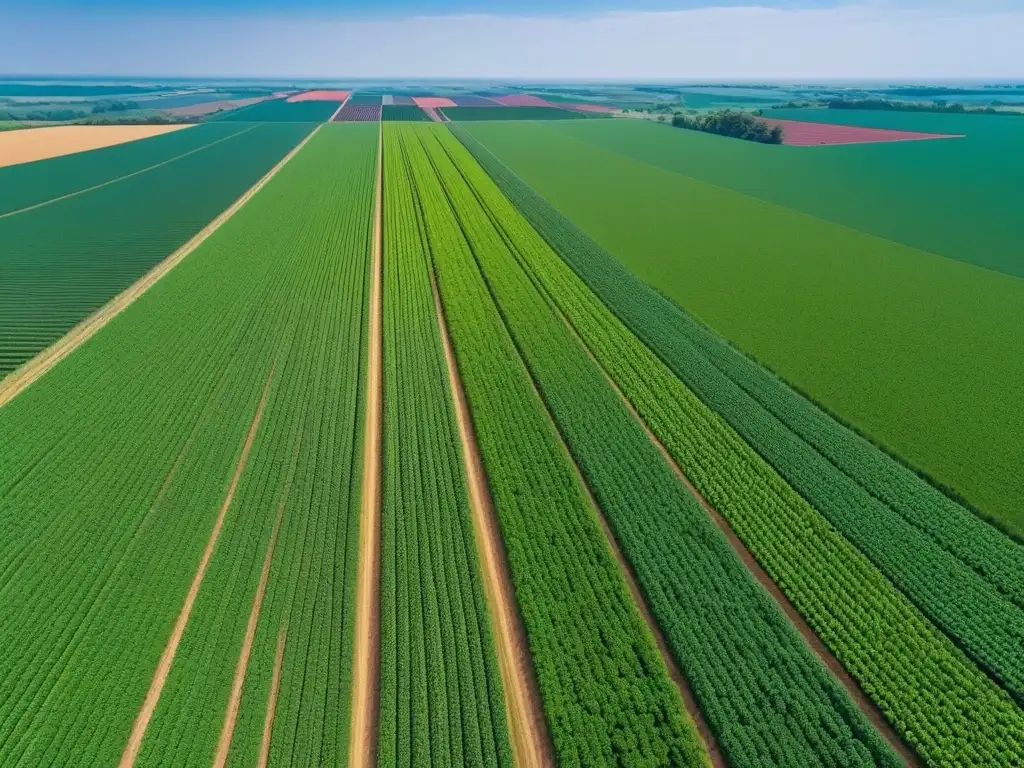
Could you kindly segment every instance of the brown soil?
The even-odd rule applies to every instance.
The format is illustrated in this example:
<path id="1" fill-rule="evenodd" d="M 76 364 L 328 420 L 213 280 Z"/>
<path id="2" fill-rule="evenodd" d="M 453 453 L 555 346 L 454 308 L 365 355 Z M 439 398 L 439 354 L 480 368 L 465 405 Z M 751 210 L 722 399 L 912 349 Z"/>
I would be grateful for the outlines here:
<path id="1" fill-rule="evenodd" d="M 515 764 L 519 766 L 552 766 L 556 764 L 553 747 L 550 742 L 525 632 L 520 617 L 504 548 L 471 421 L 471 417 L 457 368 L 436 283 L 431 275 L 432 286 L 461 441 L 477 547 L 488 605 L 490 609 L 495 636 L 497 657 L 505 695 L 509 730 Z"/>
<path id="2" fill-rule="evenodd" d="M 731 547 L 751 574 L 771 596 L 793 625 L 800 633 L 811 650 L 815 653 L 865 717 L 907 766 L 917 766 L 921 764 L 915 753 L 907 747 L 879 710 L 821 640 L 734 532 L 728 522 L 707 500 L 693 484 L 607 372 L 597 360 L 563 314 L 563 320 L 602 373 L 609 385 L 618 395 L 635 420 L 640 424 L 669 466 L 725 536 Z"/>
<path id="3" fill-rule="evenodd" d="M 175 657 L 177 649 L 186 629 L 194 603 L 202 583 L 229 508 L 248 459 L 249 454 L 261 421 L 274 373 L 273 366 L 266 379 L 261 397 L 228 488 L 200 561 L 170 636 L 156 668 L 150 687 L 135 721 L 127 744 L 119 764 L 121 768 L 130 768 L 134 764 L 142 745 L 146 730 L 152 718 Z"/>
<path id="4" fill-rule="evenodd" d="M 269 758 L 274 718 L 276 713 L 276 705 L 280 688 L 281 672 L 286 641 L 286 630 L 283 628 L 279 631 L 270 691 L 269 692 L 258 764 L 259 768 L 268 768 Z"/>
<path id="5" fill-rule="evenodd" d="M 191 126 L 185 125 L 62 125 L 0 132 L 0 168 L 116 145 L 177 131 Z"/>
<path id="6" fill-rule="evenodd" d="M 60 339 L 0 381 L 0 407 L 2 407 L 94 335 L 114 317 L 124 310 L 195 250 L 264 186 L 319 130 L 319 126 L 287 155 L 258 182 L 229 207 L 184 245 L 169 256 L 131 286 L 72 329 Z"/>
<path id="7" fill-rule="evenodd" d="M 369 350 L 361 514 L 353 679 L 352 710 L 349 763 L 350 768 L 371 768 L 376 765 L 376 742 L 379 694 L 379 598 L 380 498 L 382 343 L 381 317 L 382 313 L 382 234 L 383 134 L 380 130 L 378 142 L 377 173 L 372 250 L 371 311 L 369 322 Z"/>
<path id="8" fill-rule="evenodd" d="M 75 197 L 130 178 L 140 175 L 211 147 L 254 129 L 259 126 L 255 125 L 170 158 L 155 164 L 107 181 L 19 209 L 0 214 L 0 219 L 11 217 L 53 204 L 66 199 Z"/>
<path id="9" fill-rule="evenodd" d="M 239 709 L 248 664 L 261 610 L 279 532 L 297 460 L 293 459 L 283 494 L 277 509 L 273 527 L 267 547 L 259 581 L 252 605 L 232 684 L 231 692 L 225 713 L 225 717 L 213 764 L 217 768 L 223 768 L 227 761 Z"/>

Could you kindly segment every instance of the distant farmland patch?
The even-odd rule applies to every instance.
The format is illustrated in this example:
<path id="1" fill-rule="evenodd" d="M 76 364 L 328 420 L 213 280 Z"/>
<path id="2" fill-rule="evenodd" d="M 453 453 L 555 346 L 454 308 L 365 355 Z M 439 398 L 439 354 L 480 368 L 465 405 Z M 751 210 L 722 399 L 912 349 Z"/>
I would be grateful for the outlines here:
<path id="1" fill-rule="evenodd" d="M 452 107 L 456 106 L 456 102 L 448 98 L 440 97 L 411 97 L 414 104 L 421 108 L 428 109 L 447 107 Z"/>
<path id="2" fill-rule="evenodd" d="M 493 97 L 495 101 L 506 106 L 534 106 L 538 107 L 551 106 L 551 103 L 539 97 L 529 94 L 514 94 L 511 95 Z"/>
<path id="3" fill-rule="evenodd" d="M 418 106 L 383 106 L 382 119 L 385 121 L 426 121 L 430 119 L 426 112 Z"/>
<path id="4" fill-rule="evenodd" d="M 333 122 L 380 122 L 382 106 L 378 105 L 353 105 L 347 102 L 332 119 Z"/>
<path id="5" fill-rule="evenodd" d="M 116 126 L 85 126 L 70 125 L 33 128 L 16 131 L 7 131 L 0 133 L 0 167 L 6 167 L 120 144 L 176 131 L 190 127 L 186 125 Z"/>
<path id="6" fill-rule="evenodd" d="M 197 117 L 221 111 L 226 111 L 248 107 L 266 100 L 272 97 L 259 96 L 250 98 L 207 101 L 167 109 L 167 113 L 180 117 Z"/>
<path id="7" fill-rule="evenodd" d="M 296 102 L 292 102 L 282 98 L 275 98 L 241 109 L 229 113 L 219 119 L 231 121 L 266 122 L 325 122 L 331 118 L 338 106 L 336 101 L 321 101 L 317 100 Z"/>
<path id="8" fill-rule="evenodd" d="M 764 118 L 764 122 L 773 127 L 777 126 L 782 128 L 784 132 L 783 144 L 795 146 L 811 146 L 906 141 L 934 139 L 963 138 L 963 134 L 939 134 L 823 123 L 807 122 Z"/>
<path id="9" fill-rule="evenodd" d="M 567 120 L 605 117 L 604 114 L 586 111 L 578 111 L 550 106 L 506 106 L 482 107 L 454 107 L 446 108 L 442 111 L 448 119 L 458 122 L 464 121 L 515 120 Z"/>
<path id="10" fill-rule="evenodd" d="M 500 103 L 493 98 L 477 95 L 467 95 L 463 96 L 453 96 L 451 99 L 455 105 L 460 107 L 467 106 L 495 106 Z"/>
<path id="11" fill-rule="evenodd" d="M 290 96 L 286 101 L 290 103 L 313 101 L 344 102 L 350 95 L 350 91 L 338 90 L 312 90 Z"/>

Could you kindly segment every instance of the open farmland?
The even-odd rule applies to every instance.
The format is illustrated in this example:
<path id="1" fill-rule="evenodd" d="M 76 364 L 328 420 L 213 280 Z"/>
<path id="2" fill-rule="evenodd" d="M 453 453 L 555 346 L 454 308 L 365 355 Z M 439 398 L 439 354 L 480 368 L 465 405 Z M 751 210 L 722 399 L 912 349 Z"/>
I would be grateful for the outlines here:
<path id="1" fill-rule="evenodd" d="M 189 127 L 184 125 L 159 126 L 59 126 L 48 128 L 29 128 L 16 132 L 5 132 L 0 139 L 0 168 L 116 145 L 173 132 Z"/>
<path id="2" fill-rule="evenodd" d="M 271 755 L 345 754 L 348 716 L 349 665 L 337 663 L 350 654 L 358 500 L 360 409 L 363 394 L 371 203 L 376 136 L 372 128 L 327 126 L 245 207 L 185 262 L 46 378 L 0 411 L 3 444 L 2 519 L 20 522 L 4 536 L 4 655 L 1 756 L 3 764 L 115 764 L 209 763 L 222 749 L 237 764 L 255 763 L 269 722 Z M 73 408 L 54 408 L 73 391 Z"/>
<path id="3" fill-rule="evenodd" d="M 966 167 L 968 151 L 979 163 L 991 155 L 987 132 L 971 144 L 971 138 L 816 149 L 764 146 L 634 121 L 602 121 L 575 124 L 478 124 L 469 129 L 511 169 L 641 277 L 846 422 L 961 495 L 988 516 L 1018 534 L 1024 533 L 1019 499 L 1024 490 L 1017 449 L 1024 441 L 1024 414 L 1016 405 L 1024 396 L 1024 357 L 1019 330 L 1024 289 L 1018 277 L 935 255 L 912 245 L 924 237 L 926 224 L 998 246 L 1011 262 L 1011 233 L 1020 229 L 1020 218 L 1012 215 L 1011 175 L 999 166 L 975 202 L 952 196 L 956 187 L 942 177 L 922 197 L 947 215 L 937 218 L 900 191 L 924 188 L 926 178 L 945 176 L 951 169 L 939 157 Z M 1002 218 L 978 215 L 991 229 L 964 226 L 990 199 Z M 894 188 L 886 191 L 877 176 L 897 151 L 910 154 L 887 172 Z M 845 227 L 822 218 L 826 212 L 840 211 L 843 200 L 851 200 L 850 211 L 835 214 Z M 792 178 L 812 178 L 814 200 Z M 855 194 L 877 189 L 885 206 Z M 981 121 L 980 131 L 993 131 L 989 116 L 961 117 Z M 924 179 L 911 176 L 911 163 L 928 168 Z M 798 155 L 825 157 L 819 169 Z M 868 223 L 862 232 L 851 227 L 853 216 Z M 976 169 L 962 177 L 980 182 L 984 172 Z M 865 179 L 864 169 L 872 167 L 876 178 Z M 765 173 L 749 174 L 752 162 Z M 999 189 L 1010 197 L 995 201 Z"/>
<path id="4" fill-rule="evenodd" d="M 1020 516 L 1024 302 L 1014 251 L 1020 135 L 1004 115 L 849 113 L 852 128 L 830 122 L 840 109 L 771 110 L 819 131 L 955 133 L 963 138 L 831 146 L 767 145 L 658 124 L 656 111 L 610 113 L 614 103 L 680 104 L 680 91 L 745 104 L 780 102 L 799 87 L 461 83 L 412 81 L 217 83 L 146 92 L 157 98 L 193 97 L 197 90 L 275 95 L 181 131 L 0 169 L 0 766 L 479 766 L 693 766 L 919 766 L 959 768 L 1024 765 L 1024 519 Z"/>
<path id="5" fill-rule="evenodd" d="M 26 182 L 25 187 L 15 190 L 7 207 L 18 206 L 0 217 L 0 239 L 6 244 L 0 256 L 0 376 L 9 373 L 63 335 L 190 240 L 274 166 L 315 127 L 307 123 L 265 123 L 236 127 L 199 127 L 153 139 L 97 151 L 107 158 L 92 158 L 86 153 L 0 170 Z M 189 135 L 189 142 L 168 141 Z M 149 150 L 146 141 L 161 142 Z"/>

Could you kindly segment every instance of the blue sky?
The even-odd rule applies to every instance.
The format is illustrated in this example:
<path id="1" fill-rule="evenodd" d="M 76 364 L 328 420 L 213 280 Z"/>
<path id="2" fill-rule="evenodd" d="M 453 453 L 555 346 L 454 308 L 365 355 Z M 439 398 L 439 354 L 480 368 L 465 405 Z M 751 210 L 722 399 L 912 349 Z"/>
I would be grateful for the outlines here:
<path id="1" fill-rule="evenodd" d="M 1024 0 L 531 0 L 479 2 L 468 0 L 53 0 L 0 0 L 0 69 L 1 73 L 218 76 L 584 79 L 887 79 L 1024 78 Z"/>

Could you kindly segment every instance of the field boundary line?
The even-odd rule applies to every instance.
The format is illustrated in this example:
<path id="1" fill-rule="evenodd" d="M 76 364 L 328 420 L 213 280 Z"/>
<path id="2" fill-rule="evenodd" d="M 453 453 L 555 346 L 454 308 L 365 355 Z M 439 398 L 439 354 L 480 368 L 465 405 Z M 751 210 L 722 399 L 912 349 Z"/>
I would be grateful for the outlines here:
<path id="1" fill-rule="evenodd" d="M 0 219 L 6 218 L 21 214 L 90 192 L 145 173 L 201 151 L 220 143 L 227 141 L 257 128 L 261 124 L 257 124 L 211 142 L 155 164 L 107 181 L 19 209 L 0 214 Z"/>
<path id="2" fill-rule="evenodd" d="M 516 600 L 508 562 L 480 454 L 465 393 L 459 373 L 435 276 L 432 271 L 430 277 L 461 444 L 461 450 L 469 495 L 469 503 L 475 531 L 476 546 L 493 627 L 496 635 L 497 657 L 505 694 L 506 712 L 515 766 L 554 766 L 556 761 L 547 726 L 535 673 L 531 662 L 528 643 Z"/>
<path id="3" fill-rule="evenodd" d="M 269 761 L 273 725 L 276 713 L 276 706 L 280 688 L 281 673 L 286 642 L 287 628 L 283 627 L 278 631 L 278 636 L 270 690 L 268 694 L 267 705 L 259 753 L 258 768 L 267 768 Z"/>
<path id="4" fill-rule="evenodd" d="M 636 410 L 624 393 L 597 359 L 569 320 L 558 307 L 553 307 L 634 419 L 644 430 L 648 438 L 657 449 L 669 467 L 723 534 L 727 542 L 745 568 L 766 591 L 836 682 L 844 689 L 854 705 L 882 737 L 897 756 L 908 766 L 920 766 L 921 762 L 911 748 L 906 745 L 876 706 L 808 624 L 786 596 L 740 539 L 723 515 L 714 508 L 689 478 Z"/>
<path id="5" fill-rule="evenodd" d="M 248 665 L 257 628 L 278 538 L 298 459 L 298 449 L 292 461 L 284 491 L 277 508 L 270 538 L 268 542 L 257 588 L 252 604 L 232 683 L 231 693 L 226 707 L 224 720 L 213 763 L 214 768 L 223 768 L 227 761 L 239 710 Z"/>
<path id="6" fill-rule="evenodd" d="M 351 92 L 341 103 L 337 109 L 327 121 L 324 121 L 329 123 L 334 122 L 337 116 L 348 102 L 351 97 Z"/>
<path id="7" fill-rule="evenodd" d="M 265 381 L 260 399 L 232 477 L 182 607 L 157 666 L 149 689 L 137 716 L 120 762 L 120 768 L 131 768 L 134 764 L 142 745 L 146 731 L 154 713 L 174 660 L 178 647 L 186 629 L 193 607 L 215 549 L 216 544 L 246 465 L 267 403 L 276 365 L 272 365 Z"/>
<path id="8" fill-rule="evenodd" d="M 306 144 L 320 130 L 318 125 L 315 129 L 240 197 L 183 245 L 164 259 L 138 280 L 70 330 L 62 337 L 0 381 L 0 408 L 5 405 L 97 333 L 112 319 L 123 311 L 192 253 L 270 181 Z"/>
<path id="9" fill-rule="evenodd" d="M 382 249 L 383 221 L 383 127 L 380 123 L 379 128 L 372 244 L 368 366 L 357 586 L 355 636 L 353 663 L 352 713 L 349 755 L 349 768 L 372 768 L 376 763 L 377 722 L 379 717 L 379 653 L 380 616 L 379 593 L 380 571 L 380 489 L 382 398 Z"/>

